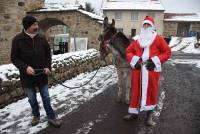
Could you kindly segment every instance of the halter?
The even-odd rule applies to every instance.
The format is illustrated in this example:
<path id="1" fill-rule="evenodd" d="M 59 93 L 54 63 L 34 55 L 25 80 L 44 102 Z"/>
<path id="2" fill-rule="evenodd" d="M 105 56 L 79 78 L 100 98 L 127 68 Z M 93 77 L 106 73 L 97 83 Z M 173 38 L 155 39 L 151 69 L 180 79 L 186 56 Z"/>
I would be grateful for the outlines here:
<path id="1" fill-rule="evenodd" d="M 103 47 L 108 48 L 107 44 L 109 44 L 111 40 L 115 38 L 115 37 L 118 33 L 119 32 L 115 32 L 115 34 L 113 34 L 110 38 L 110 39 L 104 41 L 103 39 Z M 105 35 L 106 35 L 106 34 L 105 33 Z"/>

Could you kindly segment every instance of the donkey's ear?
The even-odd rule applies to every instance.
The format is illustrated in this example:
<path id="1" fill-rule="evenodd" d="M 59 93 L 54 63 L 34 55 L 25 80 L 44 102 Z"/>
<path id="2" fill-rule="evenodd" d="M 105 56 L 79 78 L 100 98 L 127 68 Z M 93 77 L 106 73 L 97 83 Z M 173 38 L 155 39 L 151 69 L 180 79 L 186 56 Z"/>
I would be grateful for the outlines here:
<path id="1" fill-rule="evenodd" d="M 108 19 L 107 15 L 104 19 L 103 23 L 104 29 L 108 24 Z"/>
<path id="2" fill-rule="evenodd" d="M 114 27 L 115 27 L 115 20 L 113 18 L 112 21 L 111 26 Z"/>

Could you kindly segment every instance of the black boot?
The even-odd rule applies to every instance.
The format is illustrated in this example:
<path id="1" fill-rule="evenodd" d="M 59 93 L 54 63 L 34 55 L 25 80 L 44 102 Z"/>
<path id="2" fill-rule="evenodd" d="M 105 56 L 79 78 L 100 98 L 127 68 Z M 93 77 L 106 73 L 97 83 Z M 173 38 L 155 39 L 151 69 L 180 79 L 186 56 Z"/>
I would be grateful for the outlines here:
<path id="1" fill-rule="evenodd" d="M 147 114 L 146 125 L 149 126 L 155 126 L 156 124 L 153 120 L 153 109 L 152 111 L 148 111 Z"/>

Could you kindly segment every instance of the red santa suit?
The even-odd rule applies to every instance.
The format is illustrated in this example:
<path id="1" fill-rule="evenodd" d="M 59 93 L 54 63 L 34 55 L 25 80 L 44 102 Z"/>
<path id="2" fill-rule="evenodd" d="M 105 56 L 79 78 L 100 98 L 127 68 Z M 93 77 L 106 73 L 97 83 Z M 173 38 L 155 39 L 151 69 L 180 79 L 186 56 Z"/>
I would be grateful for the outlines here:
<path id="1" fill-rule="evenodd" d="M 146 23 L 150 24 L 152 26 L 150 31 L 153 33 L 150 36 L 144 37 L 146 39 L 143 39 L 144 34 L 143 36 L 142 31 L 137 40 L 132 42 L 126 50 L 127 59 L 130 64 L 132 68 L 131 92 L 131 99 L 129 108 L 128 112 L 131 113 L 138 114 L 139 110 L 142 111 L 146 111 L 153 110 L 156 106 L 158 98 L 158 90 L 159 80 L 161 69 L 161 64 L 162 64 L 170 58 L 171 54 L 171 50 L 168 45 L 162 37 L 155 32 L 155 25 L 154 21 L 151 17 L 147 16 L 143 22 L 143 24 Z M 147 70 L 145 66 L 145 62 L 149 59 L 151 59 L 155 65 L 155 66 L 154 70 L 150 71 Z M 136 69 L 135 68 L 135 64 L 139 61 L 143 63 L 144 63 L 141 68 L 140 70 Z M 144 40 L 147 39 L 146 41 Z"/>

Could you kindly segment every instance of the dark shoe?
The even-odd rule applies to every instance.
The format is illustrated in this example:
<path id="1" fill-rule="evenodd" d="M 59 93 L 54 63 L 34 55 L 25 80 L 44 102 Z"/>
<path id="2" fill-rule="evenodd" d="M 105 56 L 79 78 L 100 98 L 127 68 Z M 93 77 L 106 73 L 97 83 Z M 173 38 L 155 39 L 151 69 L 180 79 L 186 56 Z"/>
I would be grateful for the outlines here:
<path id="1" fill-rule="evenodd" d="M 39 125 L 40 117 L 38 117 L 34 116 L 31 122 L 32 127 L 33 126 L 36 126 L 38 123 Z"/>
<path id="2" fill-rule="evenodd" d="M 61 119 L 60 119 L 56 117 L 52 119 L 50 118 L 48 118 L 48 123 L 52 125 L 57 128 L 59 128 L 60 127 L 62 122 Z"/>
<path id="3" fill-rule="evenodd" d="M 146 124 L 147 126 L 151 126 L 152 127 L 156 125 L 156 124 L 153 120 L 153 111 L 148 111 L 147 114 Z"/>
<path id="4" fill-rule="evenodd" d="M 122 118 L 126 121 L 130 121 L 138 118 L 138 115 L 136 114 L 130 114 L 130 113 L 126 115 Z"/>

